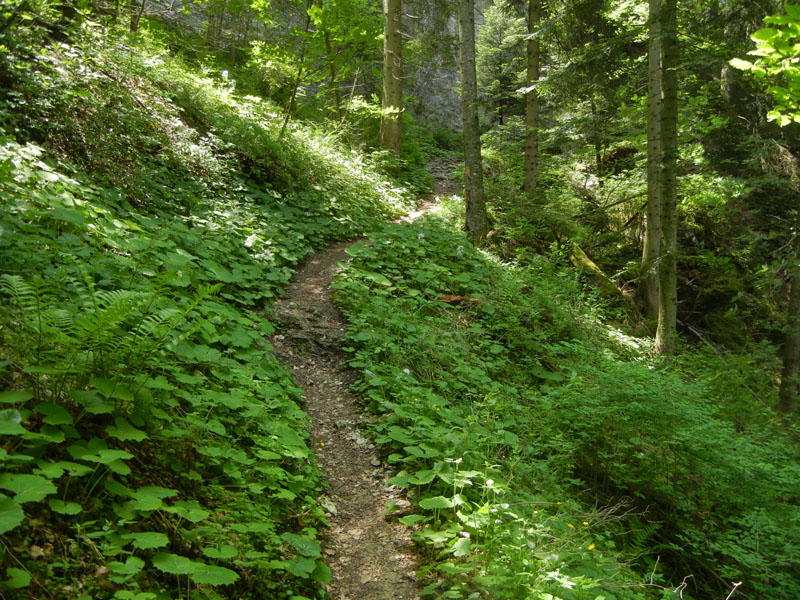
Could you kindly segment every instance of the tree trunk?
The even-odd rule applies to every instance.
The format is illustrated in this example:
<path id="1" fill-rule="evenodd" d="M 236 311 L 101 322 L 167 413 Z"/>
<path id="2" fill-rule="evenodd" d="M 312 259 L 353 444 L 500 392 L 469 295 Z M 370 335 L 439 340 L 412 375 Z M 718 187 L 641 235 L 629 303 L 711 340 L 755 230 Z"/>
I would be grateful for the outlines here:
<path id="1" fill-rule="evenodd" d="M 483 192 L 482 166 L 478 111 L 476 66 L 475 57 L 475 31 L 474 0 L 459 0 L 460 63 L 461 71 L 461 98 L 465 167 L 464 175 L 466 210 L 466 230 L 476 244 L 482 243 L 488 232 L 488 221 Z"/>
<path id="2" fill-rule="evenodd" d="M 777 410 L 784 415 L 788 415 L 794 411 L 797 397 L 800 390 L 800 381 L 797 377 L 800 373 L 800 238 L 796 238 L 794 243 L 795 253 L 795 263 L 792 270 L 790 295 L 788 307 L 787 332 L 785 337 L 782 355 L 783 367 L 782 371 Z"/>
<path id="3" fill-rule="evenodd" d="M 673 354 L 676 342 L 677 294 L 677 219 L 676 215 L 677 177 L 677 126 L 678 90 L 677 79 L 678 47 L 676 19 L 676 8 L 677 0 L 662 0 L 661 13 L 662 39 L 662 70 L 661 149 L 662 164 L 660 182 L 661 208 L 661 255 L 659 261 L 659 301 L 658 324 L 655 347 L 658 354 Z"/>
<path id="4" fill-rule="evenodd" d="M 130 33 L 136 33 L 138 30 L 141 17 L 145 9 L 146 0 L 141 0 L 141 6 L 136 9 L 135 5 L 132 5 L 132 10 L 130 19 L 129 24 L 129 29 Z"/>
<path id="5" fill-rule="evenodd" d="M 649 15 L 649 49 L 647 123 L 647 204 L 645 216 L 645 234 L 640 274 L 639 296 L 642 304 L 644 314 L 649 317 L 656 317 L 658 313 L 659 297 L 658 276 L 656 266 L 660 251 L 661 229 L 661 201 L 659 191 L 661 152 L 660 145 L 661 131 L 661 24 L 660 20 L 661 0 L 650 0 Z"/>
<path id="6" fill-rule="evenodd" d="M 341 105 L 341 94 L 336 80 L 337 78 L 337 71 L 335 59 L 335 54 L 333 50 L 333 46 L 331 39 L 330 33 L 327 29 L 324 33 L 324 40 L 328 57 L 330 80 L 330 85 L 334 107 L 335 114 L 337 118 L 341 119 L 343 116 Z"/>
<path id="7" fill-rule="evenodd" d="M 305 59 L 307 48 L 307 35 L 309 33 L 311 22 L 310 10 L 312 5 L 312 0 L 308 0 L 306 11 L 307 16 L 306 20 L 304 33 L 306 34 L 303 38 L 300 55 L 298 63 L 297 72 L 290 100 L 279 135 L 279 139 L 282 139 L 288 126 L 288 123 L 295 108 L 297 95 L 304 71 Z"/>
<path id="8" fill-rule="evenodd" d="M 534 88 L 540 77 L 540 43 L 538 38 L 533 37 L 539 28 L 541 16 L 541 0 L 529 0 L 528 23 L 527 58 L 527 86 L 530 88 L 526 96 L 526 130 L 524 176 L 524 190 L 529 201 L 534 204 L 538 177 L 538 131 L 539 97 L 538 90 Z"/>
<path id="9" fill-rule="evenodd" d="M 400 32 L 402 11 L 401 0 L 383 0 L 384 20 L 384 46 L 382 115 L 380 129 L 381 147 L 387 150 L 399 151 L 401 134 L 402 102 L 402 40 Z"/>

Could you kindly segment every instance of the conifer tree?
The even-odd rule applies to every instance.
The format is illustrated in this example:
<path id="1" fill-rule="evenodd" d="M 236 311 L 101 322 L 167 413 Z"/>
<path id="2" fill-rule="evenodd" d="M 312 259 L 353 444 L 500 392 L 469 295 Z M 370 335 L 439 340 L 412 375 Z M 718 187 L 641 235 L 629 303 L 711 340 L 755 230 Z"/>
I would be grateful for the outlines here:
<path id="1" fill-rule="evenodd" d="M 401 33 L 402 5 L 401 0 L 383 0 L 384 20 L 383 91 L 382 106 L 383 112 L 381 120 L 380 133 L 381 145 L 385 150 L 399 151 L 401 134 L 402 104 L 402 42 Z"/>
<path id="2" fill-rule="evenodd" d="M 461 99 L 465 165 L 464 177 L 466 210 L 466 230 L 477 244 L 485 239 L 488 232 L 488 221 L 484 198 L 480 136 L 479 127 L 475 49 L 475 31 L 474 0 L 460 0 L 459 9 L 460 59 L 461 77 Z"/>
<path id="3" fill-rule="evenodd" d="M 677 16 L 677 0 L 662 0 L 659 16 L 662 42 L 661 61 L 661 86 L 660 151 L 661 161 L 659 179 L 659 192 L 661 199 L 661 246 L 658 270 L 659 276 L 659 300 L 658 323 L 655 348 L 659 354 L 671 354 L 675 351 L 676 337 L 677 305 L 677 220 L 676 213 L 677 179 L 677 119 L 678 97 L 677 69 L 678 63 Z"/>

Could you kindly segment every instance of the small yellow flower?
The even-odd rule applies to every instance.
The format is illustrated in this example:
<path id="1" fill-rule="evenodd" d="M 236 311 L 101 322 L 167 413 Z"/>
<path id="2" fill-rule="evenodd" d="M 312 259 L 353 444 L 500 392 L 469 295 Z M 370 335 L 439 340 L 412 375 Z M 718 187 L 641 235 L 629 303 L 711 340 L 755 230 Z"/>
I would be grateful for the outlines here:
<path id="1" fill-rule="evenodd" d="M 561 505 L 562 503 L 561 501 L 557 501 L 556 504 L 557 505 Z"/>
<path id="2" fill-rule="evenodd" d="M 589 550 L 593 550 L 595 548 L 595 544 L 591 544 L 586 548 Z"/>
<path id="3" fill-rule="evenodd" d="M 572 524 L 568 524 L 568 527 L 572 529 L 574 529 L 574 525 Z"/>
<path id="4" fill-rule="evenodd" d="M 588 526 L 589 524 L 589 522 L 588 521 L 584 521 L 583 524 L 583 525 Z"/>
<path id="5" fill-rule="evenodd" d="M 323 447 L 325 446 L 325 443 L 324 442 L 320 442 L 320 446 Z"/>

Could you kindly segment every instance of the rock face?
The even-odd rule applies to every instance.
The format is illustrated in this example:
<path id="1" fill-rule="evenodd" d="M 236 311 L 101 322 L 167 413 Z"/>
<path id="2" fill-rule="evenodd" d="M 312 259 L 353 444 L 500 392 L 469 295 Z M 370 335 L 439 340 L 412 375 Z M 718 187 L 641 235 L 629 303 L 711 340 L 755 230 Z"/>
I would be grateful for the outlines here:
<path id="1" fill-rule="evenodd" d="M 413 67 L 408 75 L 410 83 L 407 91 L 414 99 L 414 104 L 406 108 L 414 118 L 450 128 L 460 130 L 459 64 L 458 31 L 457 19 L 452 5 L 457 3 L 429 2 L 422 0 L 407 0 L 405 9 L 407 16 L 405 26 L 412 41 L 407 43 L 406 64 Z M 416 50 L 416 56 L 412 55 L 411 49 Z"/>
<path id="2" fill-rule="evenodd" d="M 427 0 L 406 0 L 404 5 L 407 16 L 405 26 L 412 40 L 409 46 L 420 48 L 414 67 L 408 75 L 411 82 L 408 91 L 415 99 L 415 104 L 406 108 L 416 119 L 461 131 L 459 52 L 459 36 L 456 10 L 457 2 L 431 2 Z M 484 22 L 483 11 L 493 4 L 491 0 L 476 0 L 476 28 Z"/>
<path id="3" fill-rule="evenodd" d="M 460 131 L 461 127 L 458 23 L 455 11 L 457 3 L 425 0 L 403 0 L 404 17 L 402 27 L 405 38 L 404 56 L 406 81 L 404 95 L 413 97 L 413 103 L 405 108 L 416 120 Z M 211 4 L 196 4 L 190 0 L 148 0 L 145 6 L 145 14 L 159 18 L 172 25 L 206 38 L 209 43 L 221 48 L 244 44 L 243 35 L 250 39 L 267 39 L 277 44 L 279 39 L 270 39 L 281 33 L 261 22 L 256 13 L 246 8 L 234 15 Z M 280 14 L 279 21 L 301 27 L 302 23 L 296 6 L 274 1 L 271 8 Z M 492 0 L 476 0 L 476 28 L 484 22 L 483 11 L 492 5 Z M 363 93 L 380 92 L 380 82 L 364 82 Z M 376 12 L 380 12 L 381 0 L 373 0 Z M 353 82 L 342 82 L 343 89 Z"/>

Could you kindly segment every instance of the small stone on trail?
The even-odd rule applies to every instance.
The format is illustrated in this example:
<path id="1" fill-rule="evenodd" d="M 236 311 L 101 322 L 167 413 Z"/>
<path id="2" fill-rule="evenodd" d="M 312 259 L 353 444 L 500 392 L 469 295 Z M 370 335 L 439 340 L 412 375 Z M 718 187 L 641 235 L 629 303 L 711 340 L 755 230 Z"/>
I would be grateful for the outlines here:
<path id="1" fill-rule="evenodd" d="M 371 460 L 371 465 L 378 467 L 382 464 L 380 460 L 376 458 L 375 458 Z"/>
<path id="2" fill-rule="evenodd" d="M 323 498 L 320 502 L 320 506 L 328 512 L 334 516 L 338 514 L 338 510 L 335 504 L 331 500 L 327 498 Z"/>

